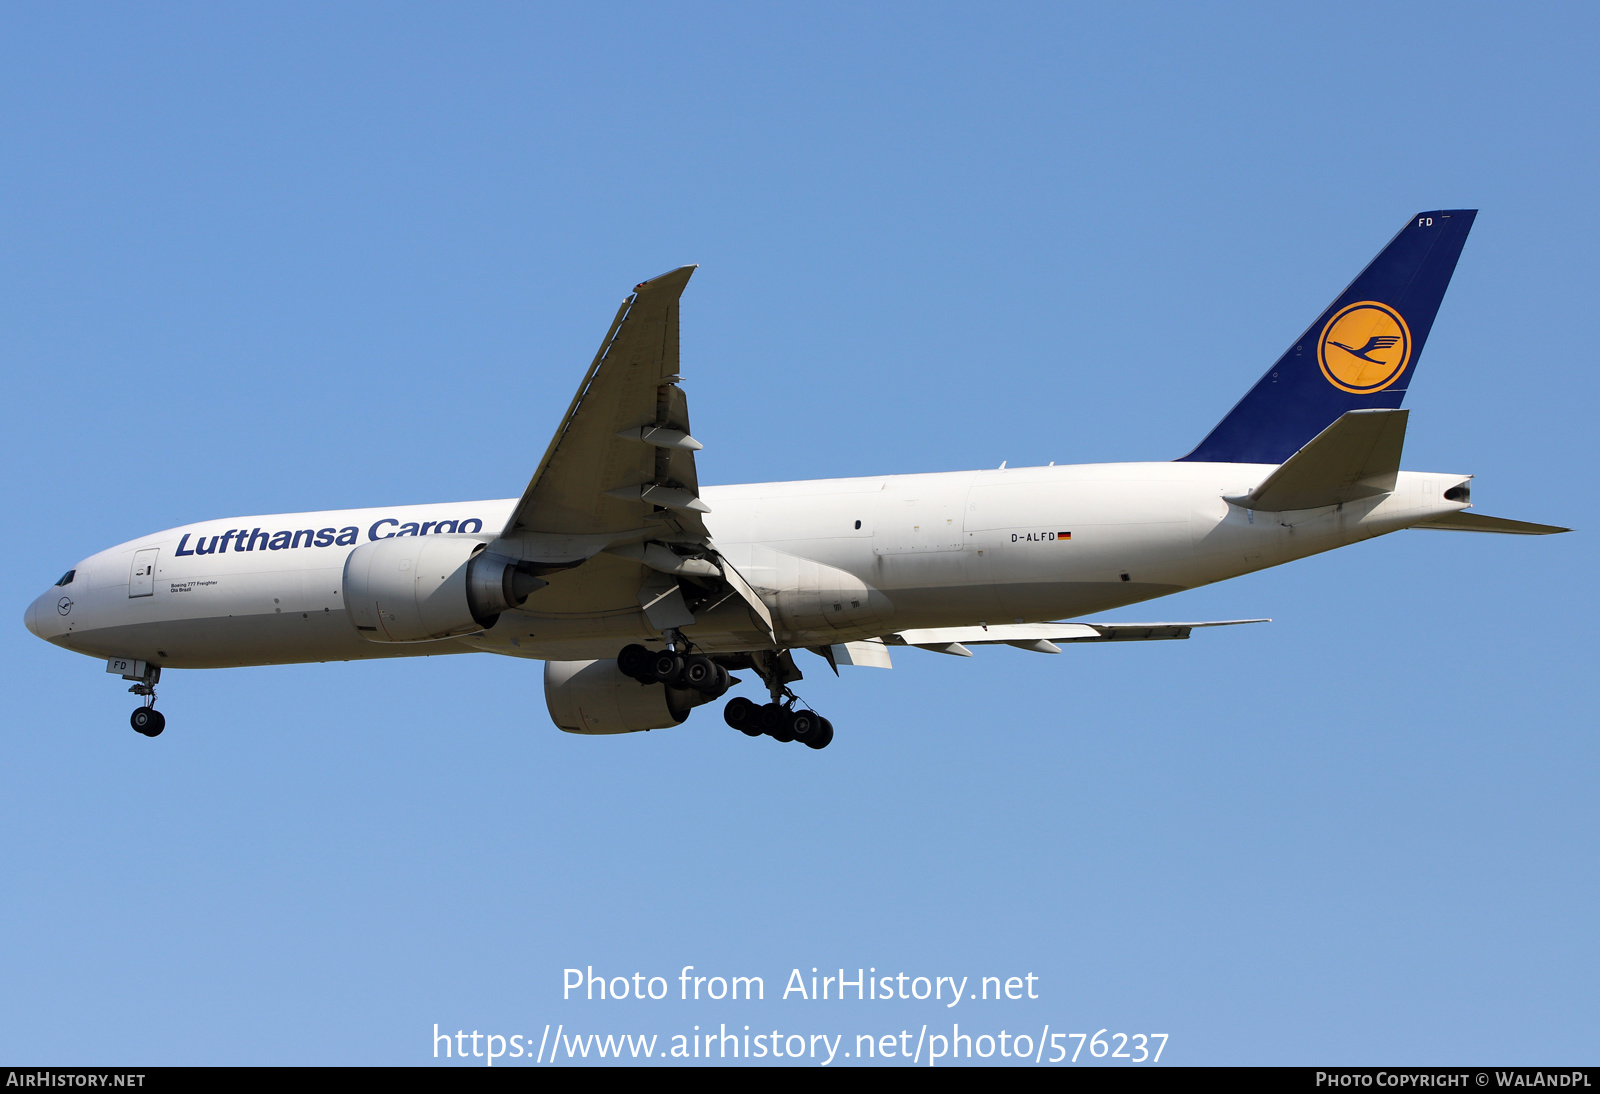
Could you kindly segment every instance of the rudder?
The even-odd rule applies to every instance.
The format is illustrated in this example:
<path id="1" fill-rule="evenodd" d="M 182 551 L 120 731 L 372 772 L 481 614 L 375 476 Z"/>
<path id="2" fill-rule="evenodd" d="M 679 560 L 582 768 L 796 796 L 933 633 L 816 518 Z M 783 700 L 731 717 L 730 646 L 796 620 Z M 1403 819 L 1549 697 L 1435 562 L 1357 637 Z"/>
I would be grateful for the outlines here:
<path id="1" fill-rule="evenodd" d="M 1345 413 L 1355 410 L 1399 408 L 1476 215 L 1476 210 L 1438 210 L 1416 214 L 1195 449 L 1182 461 L 1281 464 Z"/>

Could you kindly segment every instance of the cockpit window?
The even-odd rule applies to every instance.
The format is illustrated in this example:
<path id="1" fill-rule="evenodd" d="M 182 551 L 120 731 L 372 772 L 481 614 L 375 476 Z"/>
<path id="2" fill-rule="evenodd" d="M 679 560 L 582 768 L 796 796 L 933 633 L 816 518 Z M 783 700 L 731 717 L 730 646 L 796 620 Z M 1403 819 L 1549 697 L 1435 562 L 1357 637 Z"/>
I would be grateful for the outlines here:
<path id="1" fill-rule="evenodd" d="M 56 582 L 56 586 L 65 586 L 71 584 L 77 572 L 73 569 L 68 571 Z"/>

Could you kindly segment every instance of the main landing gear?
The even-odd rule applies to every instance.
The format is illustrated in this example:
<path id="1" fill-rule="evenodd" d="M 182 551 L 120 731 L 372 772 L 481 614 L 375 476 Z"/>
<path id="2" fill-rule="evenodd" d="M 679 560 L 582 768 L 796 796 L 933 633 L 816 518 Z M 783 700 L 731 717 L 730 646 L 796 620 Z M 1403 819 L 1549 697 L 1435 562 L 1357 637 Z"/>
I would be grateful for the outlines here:
<path id="1" fill-rule="evenodd" d="M 707 697 L 704 701 L 717 698 L 728 690 L 734 682 L 727 669 L 703 655 L 680 653 L 673 649 L 653 651 L 640 644 L 631 644 L 623 648 L 617 659 L 618 668 L 625 675 L 644 683 L 660 683 L 671 689 L 681 689 L 697 692 Z"/>
<path id="2" fill-rule="evenodd" d="M 771 701 L 760 706 L 745 698 L 735 698 L 726 705 L 724 713 L 725 722 L 749 736 L 768 735 L 781 742 L 799 741 L 814 749 L 826 748 L 834 736 L 832 723 L 812 710 L 798 706 L 800 700 L 787 685 L 802 678 L 788 650 L 757 652 L 751 655 L 751 664 L 768 688 Z"/>
<path id="3" fill-rule="evenodd" d="M 814 749 L 826 748 L 833 738 L 833 724 L 810 709 L 797 708 L 798 698 L 786 684 L 801 677 L 786 651 L 755 653 L 744 663 L 760 675 L 771 693 L 771 701 L 761 706 L 744 697 L 735 697 L 726 704 L 723 716 L 729 725 L 752 737 L 767 735 L 781 742 L 799 741 Z M 652 650 L 640 644 L 631 644 L 621 649 L 616 662 L 621 673 L 644 684 L 661 684 L 667 688 L 670 699 L 686 708 L 717 699 L 738 682 L 723 665 L 702 654 L 688 652 L 692 647 L 673 631 L 666 634 L 673 645 L 663 650 Z"/>
<path id="4" fill-rule="evenodd" d="M 728 725 L 751 737 L 768 735 L 781 742 L 799 741 L 814 749 L 823 749 L 832 741 L 834 734 L 832 723 L 811 710 L 793 708 L 795 698 L 790 694 L 787 706 L 784 702 L 774 701 L 761 706 L 742 696 L 736 697 L 727 703 L 724 710 L 724 718 Z"/>

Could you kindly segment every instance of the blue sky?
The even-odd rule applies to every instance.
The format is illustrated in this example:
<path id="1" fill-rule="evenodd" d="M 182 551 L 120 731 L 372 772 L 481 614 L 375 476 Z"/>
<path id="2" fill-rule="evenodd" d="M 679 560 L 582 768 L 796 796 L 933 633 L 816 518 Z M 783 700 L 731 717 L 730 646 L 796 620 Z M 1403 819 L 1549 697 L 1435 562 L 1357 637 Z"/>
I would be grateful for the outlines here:
<path id="1" fill-rule="evenodd" d="M 12 714 L 0 736 L 0 1060 L 35 1063 L 409 1063 L 431 1061 L 431 1027 L 537 1035 L 543 1027 L 669 1035 L 720 1024 L 849 1035 L 933 1026 L 1169 1033 L 1164 1061 L 1184 1063 L 1594 1063 L 1597 881 L 1593 499 L 1596 18 L 1590 6 L 1095 6 L 914 5 L 5 7 L 0 18 L 0 294 L 7 632 Z M 517 495 L 627 288 L 676 264 L 702 264 L 683 301 L 683 361 L 704 483 L 1174 457 L 1186 452 L 1414 211 L 1482 209 L 1411 388 L 1407 468 L 1472 473 L 1479 511 L 1580 528 L 1545 540 L 1410 532 L 1119 613 L 1115 619 L 1274 617 L 1272 625 L 1202 633 L 1185 643 L 1070 649 L 1055 659 L 993 648 L 966 662 L 913 652 L 835 680 L 811 657 L 802 690 L 839 728 L 825 754 L 744 739 L 704 712 L 672 732 L 583 740 L 549 725 L 537 665 L 481 656 L 175 674 L 162 683 L 168 733 L 150 742 L 126 728 L 130 699 L 100 665 L 38 642 L 20 626 L 25 604 L 78 557 L 148 531 L 206 517 Z M 1037 974 L 1041 998 L 949 1013 L 924 1002 L 809 1004 L 773 998 L 793 967 L 968 976 Z M 751 1005 L 561 1001 L 562 968 L 674 977 L 684 966 L 766 978 L 769 1000 Z"/>

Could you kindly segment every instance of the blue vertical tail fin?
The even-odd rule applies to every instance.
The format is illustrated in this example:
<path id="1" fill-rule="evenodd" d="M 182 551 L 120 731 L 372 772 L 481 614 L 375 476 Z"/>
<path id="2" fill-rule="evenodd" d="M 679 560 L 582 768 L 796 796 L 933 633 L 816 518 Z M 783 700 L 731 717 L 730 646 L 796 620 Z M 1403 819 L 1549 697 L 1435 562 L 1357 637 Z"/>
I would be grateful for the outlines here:
<path id="1" fill-rule="evenodd" d="M 1182 461 L 1281 464 L 1347 411 L 1400 407 L 1477 210 L 1444 210 L 1419 213 L 1405 226 L 1191 453 Z"/>

